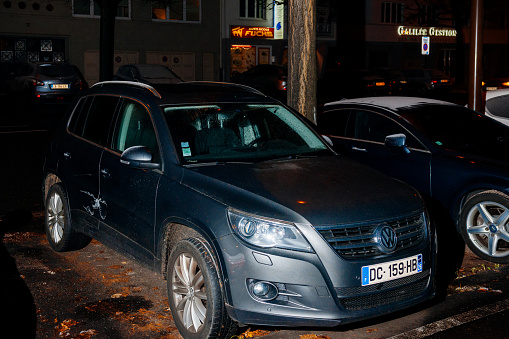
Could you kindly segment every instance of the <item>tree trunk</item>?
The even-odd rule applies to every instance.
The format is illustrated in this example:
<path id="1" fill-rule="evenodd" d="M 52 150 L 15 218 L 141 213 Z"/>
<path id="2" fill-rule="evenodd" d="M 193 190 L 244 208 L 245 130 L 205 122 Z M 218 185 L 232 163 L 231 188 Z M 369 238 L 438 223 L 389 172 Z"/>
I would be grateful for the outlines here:
<path id="1" fill-rule="evenodd" d="M 306 117 L 311 121 L 315 123 L 317 95 L 316 91 L 317 85 L 316 46 L 316 0 L 289 0 L 289 34 L 288 38 L 289 42 L 289 75 L 288 104 Z"/>
<path id="2" fill-rule="evenodd" d="M 95 0 L 101 7 L 100 30 L 100 81 L 104 81 L 111 80 L 113 77 L 114 45 L 115 27 L 115 19 L 117 7 L 121 0 Z"/>

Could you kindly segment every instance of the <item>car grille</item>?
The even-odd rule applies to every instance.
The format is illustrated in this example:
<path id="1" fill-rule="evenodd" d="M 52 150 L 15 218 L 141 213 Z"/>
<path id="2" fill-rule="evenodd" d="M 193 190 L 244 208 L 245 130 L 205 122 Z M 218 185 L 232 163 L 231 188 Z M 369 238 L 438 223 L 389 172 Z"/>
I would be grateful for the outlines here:
<path id="1" fill-rule="evenodd" d="M 380 225 L 388 225 L 396 232 L 397 238 L 397 243 L 396 247 L 392 253 L 417 246 L 422 243 L 426 236 L 426 224 L 424 214 L 421 210 L 421 212 L 397 219 L 379 221 L 357 224 L 333 226 L 315 226 L 316 230 L 320 233 L 339 255 L 346 259 L 358 259 L 369 258 L 386 254 L 381 251 L 377 242 L 375 232 Z"/>
<path id="2" fill-rule="evenodd" d="M 354 288 L 354 290 L 349 291 L 345 291 L 345 289 L 336 288 L 336 292 L 338 295 L 339 301 L 344 308 L 351 311 L 368 309 L 396 303 L 402 301 L 411 299 L 425 291 L 425 290 L 429 284 L 429 271 L 410 277 L 396 282 L 398 286 L 396 287 L 392 284 L 384 285 L 383 283 L 372 286 Z M 363 292 L 368 294 L 352 297 L 341 297 L 341 294 L 347 292 L 347 294 L 358 292 L 358 289 L 364 289 Z M 382 290 L 375 293 L 369 293 L 373 289 L 380 289 Z"/>

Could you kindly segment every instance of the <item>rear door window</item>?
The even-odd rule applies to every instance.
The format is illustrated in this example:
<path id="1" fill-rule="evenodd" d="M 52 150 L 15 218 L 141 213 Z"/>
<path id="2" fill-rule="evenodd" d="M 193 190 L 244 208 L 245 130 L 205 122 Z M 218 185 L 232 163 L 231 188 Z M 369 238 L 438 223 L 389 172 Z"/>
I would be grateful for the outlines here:
<path id="1" fill-rule="evenodd" d="M 339 109 L 336 110 L 325 112 L 317 116 L 318 129 L 319 133 L 326 135 L 343 137 L 345 136 L 347 124 L 350 112 L 350 109 Z"/>
<path id="2" fill-rule="evenodd" d="M 102 146 L 107 146 L 108 137 L 112 119 L 115 113 L 119 101 L 119 97 L 109 96 L 95 96 L 87 113 L 82 119 L 83 109 L 77 125 L 83 124 L 83 129 L 82 136 L 87 139 Z M 76 126 L 76 130 L 79 130 L 79 126 Z"/>

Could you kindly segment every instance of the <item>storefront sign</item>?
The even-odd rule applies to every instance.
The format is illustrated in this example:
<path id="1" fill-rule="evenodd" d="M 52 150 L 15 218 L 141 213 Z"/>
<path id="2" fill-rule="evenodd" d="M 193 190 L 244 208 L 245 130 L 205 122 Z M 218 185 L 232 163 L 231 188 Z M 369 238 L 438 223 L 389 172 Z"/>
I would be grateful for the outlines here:
<path id="1" fill-rule="evenodd" d="M 409 27 L 399 26 L 397 30 L 399 36 L 423 36 L 446 37 L 456 37 L 457 33 L 456 29 L 439 28 L 431 27 Z"/>
<path id="2" fill-rule="evenodd" d="M 421 51 L 422 55 L 429 55 L 429 52 L 430 38 L 426 36 L 425 38 L 423 35 L 422 40 L 421 47 Z"/>
<path id="3" fill-rule="evenodd" d="M 262 27 L 240 26 L 231 26 L 231 38 L 247 38 L 270 39 L 274 39 L 274 28 L 270 27 Z"/>
<path id="4" fill-rule="evenodd" d="M 274 38 L 277 39 L 283 39 L 284 37 L 284 2 L 274 2 L 274 24 L 275 34 Z"/>

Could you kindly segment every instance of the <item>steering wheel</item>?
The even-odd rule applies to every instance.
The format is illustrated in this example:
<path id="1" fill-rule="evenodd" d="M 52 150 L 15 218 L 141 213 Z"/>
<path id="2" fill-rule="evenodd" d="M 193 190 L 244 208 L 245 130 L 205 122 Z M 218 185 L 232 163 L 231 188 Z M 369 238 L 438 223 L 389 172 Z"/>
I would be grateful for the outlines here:
<path id="1" fill-rule="evenodd" d="M 260 138 L 257 138 L 250 142 L 247 146 L 247 147 L 251 148 L 260 143 L 261 145 L 264 138 L 262 137 L 258 137 Z"/>

